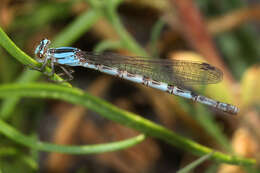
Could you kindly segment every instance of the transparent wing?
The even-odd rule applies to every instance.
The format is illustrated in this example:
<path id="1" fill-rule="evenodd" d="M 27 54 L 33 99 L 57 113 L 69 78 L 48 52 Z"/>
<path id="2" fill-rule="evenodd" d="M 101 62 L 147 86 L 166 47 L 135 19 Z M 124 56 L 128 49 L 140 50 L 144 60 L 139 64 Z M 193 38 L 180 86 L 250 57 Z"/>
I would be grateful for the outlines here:
<path id="1" fill-rule="evenodd" d="M 150 59 L 142 57 L 135 57 L 125 56 L 117 54 L 111 53 L 95 54 L 88 52 L 81 52 L 82 56 L 88 61 L 92 63 L 98 64 L 102 64 L 110 67 L 114 67 L 124 71 L 128 71 L 129 73 L 143 75 L 157 81 L 159 81 L 174 85 L 186 86 L 191 85 L 200 85 L 217 83 L 221 81 L 223 75 L 222 71 L 215 67 L 211 65 L 206 63 L 193 61 L 173 60 L 154 59 Z"/>

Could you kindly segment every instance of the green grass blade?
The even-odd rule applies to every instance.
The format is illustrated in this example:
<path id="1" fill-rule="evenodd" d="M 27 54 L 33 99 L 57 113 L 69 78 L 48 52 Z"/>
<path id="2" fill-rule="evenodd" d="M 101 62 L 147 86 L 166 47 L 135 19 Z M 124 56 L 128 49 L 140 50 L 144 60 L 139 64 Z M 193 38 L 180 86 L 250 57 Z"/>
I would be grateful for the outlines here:
<path id="1" fill-rule="evenodd" d="M 163 19 L 159 19 L 154 25 L 152 29 L 150 38 L 149 45 L 150 46 L 149 49 L 150 50 L 153 57 L 158 57 L 159 55 L 158 51 L 157 44 L 158 41 L 163 28 L 166 24 L 166 23 Z"/>
<path id="2" fill-rule="evenodd" d="M 94 9 L 102 12 L 102 14 L 111 24 L 119 36 L 122 47 L 123 47 L 141 56 L 149 57 L 148 56 L 148 54 L 146 52 L 127 31 L 124 27 L 120 20 L 120 19 L 116 10 L 117 10 L 118 5 L 123 1 L 121 0 L 106 0 L 108 1 L 103 1 L 103 4 L 101 5 L 94 5 Z M 93 4 L 95 3 L 90 3 Z"/>
<path id="3" fill-rule="evenodd" d="M 120 42 L 119 41 L 105 40 L 101 42 L 95 46 L 94 51 L 94 52 L 101 53 L 99 52 L 104 52 L 106 50 L 113 50 L 122 48 L 122 46 Z"/>
<path id="4" fill-rule="evenodd" d="M 209 135 L 213 137 L 220 146 L 227 152 L 232 153 L 232 148 L 227 137 L 224 133 L 219 124 L 217 124 L 217 123 L 213 117 L 207 109 L 201 105 L 197 105 L 196 108 L 196 114 L 194 117 L 201 126 L 206 130 Z"/>
<path id="5" fill-rule="evenodd" d="M 79 38 L 82 35 L 93 26 L 101 16 L 101 13 L 97 10 L 89 10 L 85 12 L 78 17 L 59 34 L 55 37 L 55 39 L 52 44 L 54 46 L 65 46 L 69 45 Z"/>
<path id="6" fill-rule="evenodd" d="M 213 152 L 208 154 L 204 156 L 203 156 L 200 158 L 191 163 L 180 170 L 176 172 L 178 173 L 188 173 L 190 172 L 195 168 L 201 164 L 205 161 L 207 160 L 212 156 Z"/>
<path id="7" fill-rule="evenodd" d="M 74 104 L 81 105 L 90 109 L 111 120 L 127 126 L 131 128 L 135 129 L 143 133 L 153 137 L 158 138 L 172 145 L 192 153 L 196 155 L 201 156 L 213 152 L 213 150 L 174 133 L 174 132 L 152 122 L 137 115 L 120 109 L 98 98 L 85 93 L 81 90 L 76 88 L 71 88 L 52 84 L 39 83 L 35 84 L 8 84 L 0 86 L 0 97 L 4 98 L 12 96 L 40 98 L 50 98 L 63 100 Z M 217 161 L 231 164 L 252 166 L 257 162 L 253 159 L 248 159 L 235 156 L 228 155 L 220 152 L 214 152 L 211 158 Z"/>
<path id="8" fill-rule="evenodd" d="M 40 64 L 38 63 L 24 52 L 15 45 L 12 41 L 6 34 L 2 29 L 0 26 L 0 45 L 10 54 L 20 62 L 25 65 L 34 65 L 40 67 Z"/>
<path id="9" fill-rule="evenodd" d="M 43 142 L 38 141 L 33 138 L 25 136 L 6 123 L 4 121 L 0 120 L 0 132 L 9 138 L 15 141 L 16 142 L 36 150 L 38 150 L 50 152 L 65 153 L 70 154 L 94 154 L 108 152 L 120 150 L 133 146 L 141 142 L 145 139 L 145 135 L 141 135 L 129 139 L 117 142 L 113 142 L 105 144 L 86 145 L 82 146 L 65 146 L 59 145 Z"/>

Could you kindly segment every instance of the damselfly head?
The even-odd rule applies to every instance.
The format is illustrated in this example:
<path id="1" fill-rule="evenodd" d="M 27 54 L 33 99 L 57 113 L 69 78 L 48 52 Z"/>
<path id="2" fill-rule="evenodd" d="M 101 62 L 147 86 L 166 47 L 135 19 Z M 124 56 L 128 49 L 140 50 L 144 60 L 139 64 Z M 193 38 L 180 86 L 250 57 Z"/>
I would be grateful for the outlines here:
<path id="1" fill-rule="evenodd" d="M 47 39 L 43 39 L 40 43 L 36 48 L 34 54 L 35 52 L 36 60 L 39 62 L 44 62 L 45 57 L 48 49 L 49 44 L 50 46 L 51 41 Z"/>

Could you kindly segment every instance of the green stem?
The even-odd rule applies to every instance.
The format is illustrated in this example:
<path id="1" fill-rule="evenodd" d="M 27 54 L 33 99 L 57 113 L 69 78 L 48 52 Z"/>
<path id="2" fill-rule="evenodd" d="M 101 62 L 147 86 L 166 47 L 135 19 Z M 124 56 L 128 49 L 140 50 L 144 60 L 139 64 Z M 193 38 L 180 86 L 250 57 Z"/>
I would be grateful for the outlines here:
<path id="1" fill-rule="evenodd" d="M 56 36 L 52 44 L 54 46 L 66 46 L 71 44 L 76 40 L 88 30 L 92 27 L 94 23 L 96 23 L 99 18 L 100 18 L 102 13 L 99 12 L 99 10 L 88 10 L 82 14 L 75 20 L 64 29 L 61 33 Z"/>
<path id="2" fill-rule="evenodd" d="M 118 34 L 124 47 L 133 52 L 141 56 L 145 56 L 147 57 L 148 55 L 145 50 L 138 45 L 138 44 L 125 29 L 120 21 L 119 17 L 117 14 L 116 10 L 117 6 L 121 1 L 113 2 L 113 0 L 109 0 L 111 1 L 110 3 L 106 2 L 109 4 L 105 9 L 103 12 L 104 12 L 104 17 L 106 17 L 110 22 L 111 23 Z M 106 5 L 105 3 L 104 5 Z"/>
<path id="3" fill-rule="evenodd" d="M 34 65 L 40 67 L 40 63 L 37 63 L 34 59 L 29 56 L 15 45 L 12 41 L 6 34 L 2 29 L 0 26 L 0 44 L 6 51 L 20 62 L 25 65 Z"/>
<path id="4" fill-rule="evenodd" d="M 9 138 L 15 141 L 16 142 L 36 150 L 38 150 L 50 152 L 65 153 L 70 154 L 94 154 L 108 152 L 120 150 L 128 148 L 133 146 L 141 142 L 145 139 L 145 135 L 141 135 L 123 141 L 117 142 L 113 142 L 105 144 L 86 145 L 82 146 L 67 146 L 57 145 L 49 143 L 43 142 L 38 141 L 33 138 L 28 137 L 22 134 L 6 123 L 4 121 L 0 120 L 0 132 Z"/>
<path id="5" fill-rule="evenodd" d="M 94 52 L 101 53 L 99 52 L 104 52 L 105 50 L 112 49 L 117 49 L 122 48 L 122 47 L 121 43 L 117 41 L 106 40 L 104 41 L 103 41 L 96 45 L 94 49 Z"/>
<path id="6" fill-rule="evenodd" d="M 60 99 L 75 104 L 81 105 L 90 109 L 111 120 L 130 127 L 150 136 L 163 140 L 169 144 L 190 152 L 196 155 L 201 156 L 215 151 L 205 146 L 199 144 L 176 134 L 174 132 L 152 122 L 137 115 L 120 109 L 100 99 L 83 92 L 84 91 L 74 88 L 70 88 L 62 86 L 51 84 L 38 83 L 36 84 L 12 84 L 4 85 L 0 86 L 0 97 L 4 97 L 3 98 L 12 96 L 40 98 L 47 98 Z M 211 158 L 218 161 L 231 164 L 252 166 L 256 164 L 256 161 L 252 159 L 240 158 L 242 157 L 227 155 L 220 152 L 214 152 Z"/>
<path id="7" fill-rule="evenodd" d="M 192 172 L 192 170 L 199 166 L 201 164 L 205 161 L 209 159 L 212 155 L 214 153 L 210 153 L 206 155 L 205 155 L 189 164 L 180 170 L 175 173 L 187 173 Z"/>
<path id="8" fill-rule="evenodd" d="M 149 42 L 150 44 L 149 49 L 150 47 L 150 51 L 153 57 L 158 57 L 159 53 L 158 52 L 157 46 L 156 48 L 158 40 L 162 30 L 165 25 L 165 21 L 163 19 L 159 19 L 155 24 L 152 29 L 150 40 Z"/>

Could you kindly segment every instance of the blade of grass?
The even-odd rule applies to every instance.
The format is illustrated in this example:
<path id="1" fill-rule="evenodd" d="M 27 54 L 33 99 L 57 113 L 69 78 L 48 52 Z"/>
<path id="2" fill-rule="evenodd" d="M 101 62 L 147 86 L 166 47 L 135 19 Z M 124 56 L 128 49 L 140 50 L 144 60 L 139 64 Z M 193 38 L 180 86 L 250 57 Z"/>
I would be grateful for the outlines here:
<path id="1" fill-rule="evenodd" d="M 104 52 L 106 50 L 111 49 L 109 50 L 113 49 L 117 49 L 122 48 L 122 46 L 120 42 L 118 41 L 105 40 L 101 42 L 95 46 L 94 51 L 94 52 L 101 53 L 99 52 Z"/>
<path id="2" fill-rule="evenodd" d="M 108 0 L 106 1 L 102 1 L 101 0 L 102 4 L 100 3 L 97 5 L 95 5 L 95 3 L 91 1 L 87 1 L 92 5 L 93 5 L 93 9 L 100 11 L 105 18 L 110 22 L 118 34 L 120 38 L 120 41 L 123 47 L 141 56 L 149 57 L 145 50 L 141 47 L 139 45 L 131 36 L 126 30 L 123 26 L 116 11 L 117 7 L 122 1 L 123 0 Z"/>
<path id="3" fill-rule="evenodd" d="M 66 45 L 66 46 L 71 44 L 76 40 L 88 30 L 93 26 L 101 16 L 101 14 L 99 10 L 89 10 L 85 12 L 78 17 L 61 32 L 56 36 L 52 44 L 54 46 L 62 46 Z"/>
<path id="4" fill-rule="evenodd" d="M 166 23 L 165 22 L 163 19 L 159 19 L 154 25 L 152 29 L 152 30 L 149 43 L 150 47 L 150 50 L 153 57 L 158 57 L 159 53 L 158 54 L 158 50 L 156 46 L 159 39 L 160 34 L 162 30 Z"/>
<path id="5" fill-rule="evenodd" d="M 0 120 L 0 132 L 4 135 L 16 142 L 36 150 L 38 150 L 50 152 L 65 153 L 70 154 L 94 154 L 108 152 L 120 150 L 128 148 L 133 146 L 141 142 L 145 139 L 145 135 L 141 135 L 129 139 L 117 142 L 113 142 L 105 144 L 86 145 L 80 146 L 67 146 L 57 145 L 45 142 L 38 141 L 33 138 L 25 136 L 11 126 L 4 122 L 4 121 Z"/>
<path id="6" fill-rule="evenodd" d="M 213 117 L 207 109 L 201 105 L 196 105 L 195 114 L 194 118 L 195 118 L 200 125 L 206 130 L 209 135 L 210 135 L 216 140 L 218 144 L 220 144 L 223 149 L 227 152 L 232 153 L 233 151 L 233 150 L 226 135 L 223 132 L 223 131 L 214 119 Z"/>
<path id="7" fill-rule="evenodd" d="M 0 97 L 4 98 L 12 96 L 40 98 L 48 98 L 59 99 L 75 104 L 81 105 L 90 109 L 111 120 L 127 126 L 131 128 L 135 129 L 143 133 L 154 137 L 162 140 L 172 145 L 192 153 L 199 156 L 211 153 L 213 150 L 205 146 L 199 144 L 181 136 L 180 136 L 169 130 L 137 115 L 120 109 L 98 98 L 85 93 L 81 90 L 76 88 L 70 88 L 58 85 L 41 83 L 35 84 L 8 84 L 0 86 Z M 256 164 L 256 161 L 253 159 L 248 159 L 235 156 L 228 155 L 220 152 L 214 152 L 211 158 L 217 161 L 231 164 L 252 166 Z"/>
<path id="8" fill-rule="evenodd" d="M 30 168 L 34 170 L 38 170 L 39 168 L 38 163 L 29 156 L 25 155 L 21 156 L 20 157 L 20 158 L 23 162 L 29 166 L 30 166 Z"/>
<path id="9" fill-rule="evenodd" d="M 191 163 L 180 170 L 176 172 L 178 173 L 188 173 L 190 172 L 195 168 L 201 164 L 205 161 L 209 159 L 212 155 L 214 152 L 208 154 L 204 156 L 203 156 L 200 158 Z"/>

